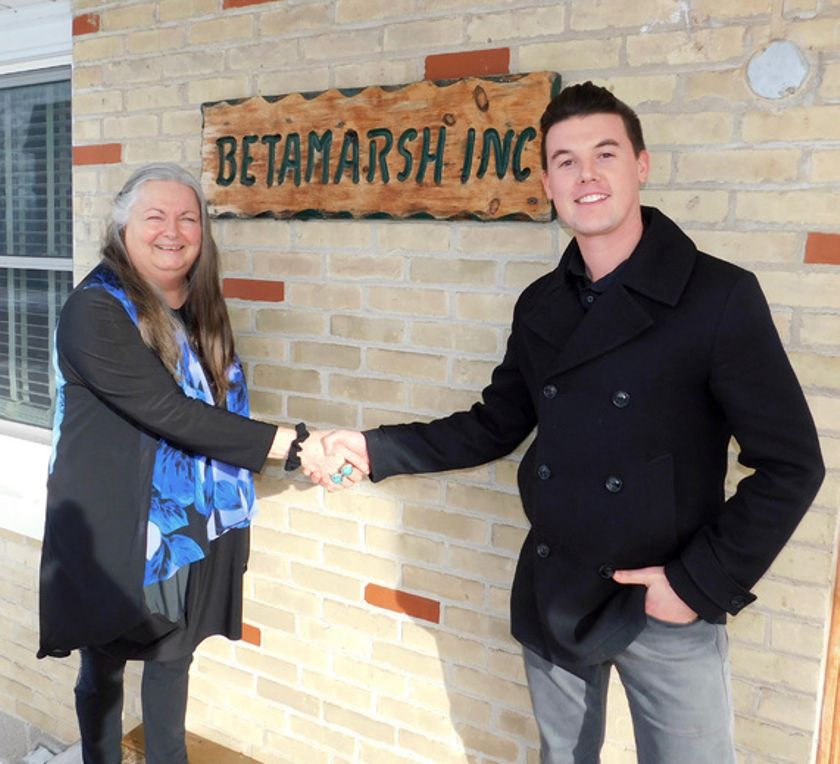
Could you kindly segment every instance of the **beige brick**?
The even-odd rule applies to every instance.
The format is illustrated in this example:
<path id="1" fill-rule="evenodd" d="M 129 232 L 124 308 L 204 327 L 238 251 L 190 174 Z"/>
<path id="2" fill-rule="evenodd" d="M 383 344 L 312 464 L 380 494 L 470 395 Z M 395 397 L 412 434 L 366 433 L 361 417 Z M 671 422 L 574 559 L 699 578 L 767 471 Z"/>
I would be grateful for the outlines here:
<path id="1" fill-rule="evenodd" d="M 331 512 L 356 518 L 367 523 L 371 522 L 386 525 L 394 526 L 398 521 L 399 516 L 397 504 L 394 500 L 365 494 L 358 489 L 354 491 L 344 491 L 326 495 L 325 502 L 327 509 Z M 394 483 L 393 479 L 388 483 Z"/>
<path id="2" fill-rule="evenodd" d="M 330 331 L 332 335 L 352 340 L 370 342 L 397 343 L 403 340 L 405 330 L 405 325 L 403 321 L 395 319 L 367 318 L 355 316 L 331 316 L 330 321 Z"/>
<path id="3" fill-rule="evenodd" d="M 192 79 L 187 84 L 187 102 L 196 105 L 210 101 L 245 97 L 250 94 L 250 87 L 249 78 L 245 75 L 241 76 L 221 77 L 203 79 Z"/>
<path id="4" fill-rule="evenodd" d="M 836 53 L 838 44 L 840 40 L 840 18 L 826 14 L 815 18 L 798 20 L 787 27 L 785 37 L 810 51 L 819 51 L 823 50 L 832 53 Z M 813 6 L 809 6 L 808 10 L 817 10 Z"/>
<path id="5" fill-rule="evenodd" d="M 325 516 L 322 512 L 293 509 L 289 510 L 289 525 L 291 530 L 297 532 L 324 540 L 343 541 L 347 543 L 359 542 L 360 538 L 360 531 L 359 524 L 353 520 Z"/>
<path id="6" fill-rule="evenodd" d="M 486 667 L 493 675 L 505 678 L 518 684 L 525 684 L 526 682 L 521 648 L 512 652 L 504 650 L 490 650 L 489 653 Z"/>
<path id="7" fill-rule="evenodd" d="M 503 701 L 505 706 L 525 710 L 530 710 L 531 706 L 527 688 L 521 684 L 496 676 L 490 673 L 466 667 L 455 666 L 452 670 L 452 686 L 457 689 L 463 690 L 482 698 L 490 700 Z"/>
<path id="8" fill-rule="evenodd" d="M 330 757 L 330 753 L 314 743 L 321 743 L 315 740 L 304 741 L 291 738 L 285 733 L 279 734 L 273 729 L 281 729 L 280 725 L 270 727 L 266 733 L 264 746 L 260 740 L 261 745 L 255 753 L 259 754 L 259 761 L 265 761 L 278 762 L 278 764 L 294 764 L 305 761 L 309 764 L 328 764 Z"/>
<path id="9" fill-rule="evenodd" d="M 684 10 L 678 0 L 640 0 L 634 3 L 614 5 L 610 4 L 608 8 L 603 3 L 588 3 L 572 6 L 570 16 L 570 30 L 584 31 L 630 27 L 641 27 L 645 29 L 659 25 L 668 25 L 682 20 Z"/>
<path id="10" fill-rule="evenodd" d="M 261 387 L 274 388 L 285 391 L 316 393 L 321 392 L 321 375 L 319 371 L 313 370 L 292 368 L 262 364 L 254 364 L 254 384 Z"/>
<path id="11" fill-rule="evenodd" d="M 406 564 L 402 568 L 402 582 L 401 587 L 419 593 L 458 602 L 481 603 L 484 597 L 485 588 L 483 584 L 448 573 L 444 573 Z"/>
<path id="12" fill-rule="evenodd" d="M 349 369 L 358 369 L 361 361 L 361 352 L 359 348 L 343 344 L 304 342 L 293 342 L 292 347 L 292 357 L 295 363 L 303 365 L 335 367 Z"/>
<path id="13" fill-rule="evenodd" d="M 156 3 L 139 3 L 104 10 L 100 14 L 101 31 L 109 32 L 141 28 L 147 28 L 155 25 L 155 17 Z"/>
<path id="14" fill-rule="evenodd" d="M 757 144 L 774 141 L 814 141 L 837 140 L 840 136 L 840 105 L 830 106 L 796 107 L 777 112 L 773 111 L 749 113 L 743 116 L 742 133 L 743 139 L 749 143 Z"/>
<path id="15" fill-rule="evenodd" d="M 253 276 L 266 276 L 286 278 L 295 277 L 302 277 L 319 278 L 322 273 L 322 260 L 320 254 L 294 253 L 252 252 Z"/>
<path id="16" fill-rule="evenodd" d="M 833 183 L 840 182 L 840 150 L 814 150 L 811 157 L 810 168 L 810 178 L 813 183 Z"/>
<path id="17" fill-rule="evenodd" d="M 396 85 L 422 79 L 422 70 L 419 59 L 380 59 L 335 67 L 333 85 L 339 88 L 368 86 L 371 82 L 380 85 Z"/>
<path id="18" fill-rule="evenodd" d="M 415 759 L 402 756 L 390 747 L 386 748 L 369 741 L 362 741 L 360 745 L 360 760 L 370 764 L 415 764 Z M 350 761 L 346 764 L 352 764 Z"/>
<path id="19" fill-rule="evenodd" d="M 802 656 L 808 658 L 822 655 L 824 635 L 824 629 L 822 625 L 804 623 L 777 617 L 773 619 L 771 629 L 771 645 L 773 649 Z"/>
<path id="20" fill-rule="evenodd" d="M 457 245 L 459 251 L 481 255 L 522 253 L 531 258 L 542 253 L 550 257 L 555 251 L 552 240 L 553 232 L 553 225 L 520 223 L 513 227 L 499 223 L 490 225 L 486 224 L 477 224 L 463 225 L 458 232 Z"/>
<path id="21" fill-rule="evenodd" d="M 672 190 L 650 190 L 642 190 L 642 203 L 660 208 L 668 215 L 682 222 L 718 223 L 724 221 L 728 215 L 729 205 L 729 194 L 725 191 L 716 191 L 704 190 L 694 191 Z"/>
<path id="22" fill-rule="evenodd" d="M 692 64 L 720 63 L 730 60 L 740 60 L 744 53 L 745 28 L 736 26 L 702 29 L 690 33 L 684 32 L 643 33 L 639 35 L 627 35 L 626 40 L 626 53 L 628 63 L 632 66 L 658 65 L 667 64 L 672 66 Z"/>
<path id="23" fill-rule="evenodd" d="M 256 327 L 258 331 L 267 332 L 277 332 L 286 335 L 308 335 L 321 336 L 326 334 L 326 316 L 318 312 L 308 313 L 286 309 L 262 309 L 256 311 Z"/>
<path id="24" fill-rule="evenodd" d="M 193 135 L 201 132 L 201 113 L 197 110 L 188 110 L 186 111 L 168 111 L 162 115 L 162 133 L 171 137 L 185 135 Z"/>
<path id="25" fill-rule="evenodd" d="M 450 413 L 469 409 L 477 400 L 477 391 L 462 391 L 454 390 L 448 387 L 442 387 L 427 385 L 413 385 L 409 393 L 410 403 L 414 408 L 424 411 L 435 412 L 441 415 L 445 415 Z M 405 417 L 397 417 L 402 421 Z"/>
<path id="26" fill-rule="evenodd" d="M 246 621 L 263 627 L 287 632 L 292 634 L 296 632 L 297 617 L 295 613 L 268 604 L 246 600 L 244 608 L 244 617 Z"/>
<path id="27" fill-rule="evenodd" d="M 159 0 L 159 13 L 161 21 L 172 21 L 196 17 L 213 13 L 218 11 L 219 5 L 217 0 Z"/>
<path id="28" fill-rule="evenodd" d="M 557 265 L 556 260 L 542 262 L 514 262 L 506 264 L 504 274 L 503 285 L 509 289 L 521 290 L 539 278 L 553 270 Z"/>
<path id="29" fill-rule="evenodd" d="M 394 16 L 405 16 L 414 10 L 414 0 L 336 0 L 335 19 L 337 23 L 348 23 L 380 20 Z"/>
<path id="30" fill-rule="evenodd" d="M 435 657 L 427 656 L 401 646 L 383 642 L 377 640 L 373 645 L 373 660 L 399 670 L 405 674 L 420 676 L 425 681 L 443 681 L 443 668 L 439 660 Z"/>
<path id="31" fill-rule="evenodd" d="M 771 688 L 761 688 L 759 695 L 759 702 L 757 714 L 760 719 L 790 727 L 796 728 L 810 734 L 815 726 L 813 717 L 815 700 L 813 696 L 779 692 Z"/>
<path id="32" fill-rule="evenodd" d="M 361 596 L 361 584 L 357 579 L 297 563 L 292 563 L 292 581 L 299 586 L 324 594 L 336 596 L 351 600 L 359 600 Z"/>
<path id="33" fill-rule="evenodd" d="M 456 45 L 464 40 L 463 21 L 457 17 L 443 19 L 423 20 L 405 23 L 393 23 L 385 27 L 383 47 L 385 51 L 402 51 L 420 48 L 424 50 Z"/>
<path id="34" fill-rule="evenodd" d="M 319 426 L 353 428 L 358 426 L 358 407 L 351 404 L 345 404 L 319 399 L 289 396 L 287 404 L 288 416 L 294 420 L 303 421 Z"/>
<path id="35" fill-rule="evenodd" d="M 362 302 L 362 292 L 360 287 L 354 285 L 307 283 L 294 283 L 287 283 L 286 290 L 286 299 L 291 305 L 296 306 L 319 308 L 331 310 L 351 310 L 360 309 Z"/>
<path id="36" fill-rule="evenodd" d="M 347 734 L 331 728 L 316 719 L 310 719 L 294 715 L 290 719 L 290 728 L 292 733 L 306 740 L 312 740 L 329 749 L 348 756 L 352 755 L 356 746 L 356 736 Z"/>
<path id="37" fill-rule="evenodd" d="M 784 728 L 749 718 L 739 717 L 736 721 L 736 739 L 749 741 L 750 749 L 767 760 L 779 760 L 793 762 L 807 762 L 811 751 L 811 736 L 789 728 Z"/>
<path id="38" fill-rule="evenodd" d="M 789 353 L 789 356 L 801 384 L 805 386 L 811 386 L 829 389 L 840 392 L 840 357 L 836 356 L 819 355 L 811 353 Z"/>
<path id="39" fill-rule="evenodd" d="M 486 321 L 498 324 L 509 325 L 512 319 L 513 309 L 516 299 L 516 295 L 502 295 L 494 293 L 461 293 L 456 296 L 455 314 L 458 319 L 465 320 L 471 320 Z"/>
<path id="40" fill-rule="evenodd" d="M 386 251 L 399 251 L 440 252 L 449 250 L 451 241 L 451 226 L 443 226 L 439 223 L 430 223 L 394 221 L 381 223 L 378 228 L 377 237 L 380 247 Z"/>
<path id="41" fill-rule="evenodd" d="M 404 646 L 413 649 L 420 650 L 427 654 L 438 656 L 442 661 L 479 667 L 486 665 L 487 659 L 487 650 L 484 644 L 478 641 L 466 639 L 461 636 L 448 633 L 438 628 L 428 626 L 421 621 L 405 623 L 402 628 L 401 641 Z"/>
<path id="42" fill-rule="evenodd" d="M 365 530 L 365 547 L 370 550 L 382 552 L 396 557 L 401 561 L 408 561 L 419 562 L 438 566 L 444 563 L 445 547 L 441 542 L 436 541 L 403 531 L 397 531 L 369 526 Z"/>
<path id="43" fill-rule="evenodd" d="M 225 248 L 242 248 L 252 250 L 286 248 L 290 241 L 290 225 L 284 221 L 260 219 L 250 219 L 248 220 L 217 220 L 216 225 L 219 232 L 219 238 Z M 264 257 L 275 252 L 261 253 Z"/>
<path id="44" fill-rule="evenodd" d="M 834 313 L 816 313 L 802 312 L 800 320 L 800 328 L 799 333 L 802 342 L 809 345 L 822 345 L 835 346 L 840 345 L 840 314 Z"/>
<path id="45" fill-rule="evenodd" d="M 382 50 L 381 31 L 377 30 L 356 30 L 351 36 L 344 32 L 310 37 L 303 49 L 303 59 L 318 61 L 328 60 L 333 63 L 351 57 L 365 56 L 369 57 L 376 54 Z"/>
<path id="46" fill-rule="evenodd" d="M 512 553 L 518 553 L 521 548 L 527 533 L 527 529 L 520 527 L 508 525 L 494 524 L 492 528 L 491 541 L 493 547 L 501 550 L 505 550 Z"/>
<path id="47" fill-rule="evenodd" d="M 496 276 L 497 266 L 494 260 L 476 260 L 441 258 L 432 258 L 414 257 L 411 262 L 411 279 L 416 282 L 425 283 L 466 284 L 476 286 L 493 286 L 496 282 Z"/>
<path id="48" fill-rule="evenodd" d="M 320 3 L 295 6 L 285 4 L 281 7 L 269 6 L 266 12 L 260 14 L 258 21 L 258 29 L 262 37 L 289 36 L 297 36 L 301 32 L 317 29 L 322 27 L 329 28 L 332 24 L 331 5 Z"/>
<path id="49" fill-rule="evenodd" d="M 215 43 L 230 44 L 234 41 L 251 39 L 253 32 L 253 20 L 251 14 L 229 15 L 218 18 L 191 22 L 188 27 L 189 45 L 210 45 Z"/>
<path id="50" fill-rule="evenodd" d="M 325 545 L 323 553 L 325 564 L 331 569 L 355 574 L 368 580 L 391 582 L 395 580 L 398 568 L 397 563 L 392 560 L 375 555 L 369 551 L 358 551 L 336 546 Z"/>
<path id="51" fill-rule="evenodd" d="M 363 221 L 304 221 L 295 223 L 294 238 L 296 247 L 308 249 L 362 249 L 367 250 L 371 247 L 373 227 L 370 223 Z"/>
<path id="52" fill-rule="evenodd" d="M 323 703 L 323 719 L 333 725 L 346 728 L 365 737 L 391 744 L 395 741 L 395 730 L 391 725 L 373 720 L 373 714 L 369 715 L 359 713 L 328 703 Z"/>
<path id="53" fill-rule="evenodd" d="M 420 733 L 426 730 L 434 730 L 449 727 L 449 716 L 444 713 L 438 713 L 421 708 L 412 702 L 407 702 L 383 696 L 377 703 L 376 708 L 378 716 L 394 723 L 401 727 L 413 728 Z"/>
<path id="54" fill-rule="evenodd" d="M 162 78 L 163 63 L 166 57 L 155 56 L 138 59 L 126 59 L 122 56 L 114 54 L 113 58 L 104 69 L 104 78 L 106 85 L 116 87 L 125 87 L 134 83 L 155 82 L 160 82 Z"/>
<path id="55" fill-rule="evenodd" d="M 413 344 L 430 347 L 463 351 L 474 353 L 496 353 L 499 348 L 499 337 L 497 329 L 469 324 L 455 324 L 448 321 L 443 323 L 427 323 L 420 321 L 412 323 L 411 329 L 411 339 Z"/>
<path id="56" fill-rule="evenodd" d="M 299 58 L 298 45 L 296 40 L 274 40 L 269 42 L 247 45 L 241 45 L 231 49 L 227 53 L 228 68 L 233 71 L 261 72 L 275 70 L 281 67 L 286 67 L 296 64 Z"/>
<path id="57" fill-rule="evenodd" d="M 371 348 L 365 353 L 366 365 L 369 370 L 409 378 L 427 379 L 442 382 L 446 380 L 447 372 L 447 358 L 438 355 L 424 354 Z"/>
<path id="58" fill-rule="evenodd" d="M 137 88 L 128 90 L 125 97 L 126 107 L 129 111 L 142 111 L 177 106 L 181 105 L 182 99 L 181 86 L 157 86 Z"/>
<path id="59" fill-rule="evenodd" d="M 346 707 L 355 708 L 367 712 L 372 706 L 372 694 L 368 689 L 344 682 L 331 675 L 327 675 L 311 671 L 304 670 L 302 685 L 306 690 L 328 702 L 333 702 Z"/>
<path id="60" fill-rule="evenodd" d="M 334 254 L 329 256 L 328 267 L 328 275 L 333 278 L 354 279 L 368 279 L 372 278 L 394 280 L 401 280 L 407 264 L 403 258 L 378 255 L 349 254 L 345 255 Z"/>
<path id="61" fill-rule="evenodd" d="M 311 716 L 317 716 L 320 707 L 320 703 L 317 697 L 304 692 L 300 688 L 288 686 L 264 677 L 257 677 L 256 681 L 257 685 L 256 692 L 257 697 L 276 702 L 284 706 L 288 706 Z"/>
<path id="62" fill-rule="evenodd" d="M 686 229 L 686 233 L 690 236 L 701 250 L 723 259 L 742 264 L 763 263 L 800 263 L 802 256 L 802 246 L 800 234 L 777 231 L 770 232 L 762 231 L 740 231 L 705 229 Z"/>
<path id="63" fill-rule="evenodd" d="M 126 49 L 129 54 L 153 54 L 180 50 L 185 46 L 186 30 L 181 27 L 163 28 L 139 31 L 134 31 L 126 37 Z"/>
<path id="64" fill-rule="evenodd" d="M 407 391 L 404 383 L 390 380 L 353 377 L 335 374 L 330 376 L 329 385 L 329 392 L 331 396 L 354 401 L 367 401 L 379 404 L 405 404 Z"/>
<path id="65" fill-rule="evenodd" d="M 287 357 L 286 344 L 284 340 L 280 337 L 245 335 L 241 335 L 237 337 L 237 352 L 244 358 L 256 358 L 280 360 Z"/>
<path id="66" fill-rule="evenodd" d="M 735 640 L 761 646 L 766 643 L 769 619 L 767 615 L 756 608 L 749 608 L 740 612 L 737 617 L 730 619 L 728 626 L 729 635 Z"/>
<path id="67" fill-rule="evenodd" d="M 449 553 L 449 567 L 455 571 L 497 584 L 506 583 L 512 580 L 516 564 L 516 560 L 511 557 L 468 548 L 452 546 Z"/>
<path id="68" fill-rule="evenodd" d="M 743 0 L 737 4 L 727 3 L 720 0 L 698 0 L 692 3 L 692 17 L 696 20 L 704 23 L 721 18 L 743 18 L 759 16 L 763 19 L 769 15 L 771 8 L 765 0 Z"/>
<path id="69" fill-rule="evenodd" d="M 316 92 L 328 89 L 331 85 L 330 68 L 326 65 L 319 68 L 287 69 L 277 72 L 271 72 L 256 76 L 256 92 L 277 95 L 289 93 L 310 92 Z"/>
<path id="70" fill-rule="evenodd" d="M 643 118 L 643 126 L 648 147 L 652 148 L 662 145 L 693 145 L 706 146 L 711 143 L 727 143 L 731 141 L 733 130 L 733 119 L 731 115 L 718 112 L 704 112 L 696 114 L 682 114 L 678 116 L 671 114 L 645 114 Z"/>
<path id="71" fill-rule="evenodd" d="M 205 75 L 215 74 L 219 73 L 219 62 L 220 56 L 219 51 L 207 52 L 201 50 L 182 53 L 169 53 L 163 59 L 162 63 L 164 76 L 187 80 Z"/>
<path id="72" fill-rule="evenodd" d="M 840 98 L 840 61 L 833 63 L 826 63 L 824 69 L 822 81 L 820 88 L 820 94 L 822 98 L 835 100 Z M 838 27 L 838 35 L 840 35 L 840 27 Z"/>
<path id="73" fill-rule="evenodd" d="M 639 75 L 630 76 L 619 75 L 596 79 L 596 84 L 603 86 L 612 92 L 620 99 L 636 110 L 642 107 L 669 104 L 674 98 L 678 79 L 676 75 Z M 645 116 L 642 120 L 644 125 Z"/>
<path id="74" fill-rule="evenodd" d="M 677 180 L 681 183 L 700 181 L 705 182 L 752 183 L 783 182 L 795 180 L 798 176 L 801 155 L 797 150 L 776 150 L 756 151 L 752 150 L 712 151 L 703 149 L 692 153 L 684 154 L 678 158 Z"/>
<path id="75" fill-rule="evenodd" d="M 102 86 L 103 82 L 103 66 L 91 65 L 87 66 L 75 66 L 72 73 L 72 78 L 74 97 L 87 88 L 94 88 Z"/>
<path id="76" fill-rule="evenodd" d="M 119 58 L 124 52 L 124 38 L 120 35 L 98 36 L 74 38 L 73 45 L 73 56 L 74 62 L 82 63 L 94 61 L 106 61 Z"/>
<path id="77" fill-rule="evenodd" d="M 835 521 L 832 513 L 819 511 L 812 508 L 805 516 L 800 523 L 792 538 L 798 542 L 817 545 L 826 549 L 833 549 Z"/>
<path id="78" fill-rule="evenodd" d="M 78 93 L 73 96 L 73 107 L 74 113 L 80 115 L 109 113 L 121 111 L 124 109 L 122 94 L 118 91 L 111 91 L 106 90 L 83 93 Z"/>
<path id="79" fill-rule="evenodd" d="M 428 289 L 388 287 L 380 287 L 370 286 L 367 291 L 367 303 L 372 310 L 387 311 L 393 313 L 408 313 L 421 316 L 442 316 L 448 314 L 448 296 L 445 291 Z"/>
<path id="80" fill-rule="evenodd" d="M 717 105 L 731 108 L 733 104 L 746 102 L 754 98 L 745 81 L 743 70 L 740 66 L 735 68 L 721 70 L 688 72 L 684 75 L 685 99 L 689 102 L 706 100 Z"/>
<path id="81" fill-rule="evenodd" d="M 113 139 L 124 142 L 131 138 L 143 138 L 153 136 L 158 133 L 159 116 L 153 115 L 134 115 L 126 117 L 106 117 L 103 122 L 103 136 L 108 139 Z"/>
<path id="82" fill-rule="evenodd" d="M 544 8 L 534 7 L 521 10 L 490 14 L 486 13 L 473 16 L 467 23 L 466 34 L 467 41 L 486 44 L 488 40 L 496 41 L 514 38 L 525 40 L 530 38 L 561 34 L 564 30 L 564 14 L 562 9 L 552 5 Z"/>
<path id="83" fill-rule="evenodd" d="M 754 593 L 758 596 L 763 608 L 784 613 L 789 616 L 796 616 L 808 619 L 821 619 L 825 617 L 828 593 L 824 587 L 793 585 L 788 581 L 781 581 L 766 577 L 759 582 L 754 589 Z"/>
<path id="84" fill-rule="evenodd" d="M 403 510 L 403 522 L 405 526 L 444 536 L 448 538 L 476 543 L 483 542 L 486 537 L 486 525 L 484 521 L 478 518 L 467 517 L 460 513 L 448 512 L 439 508 L 407 503 Z"/>
<path id="85" fill-rule="evenodd" d="M 794 273 L 762 271 L 757 274 L 768 300 L 772 304 L 818 308 L 840 308 L 840 282 L 837 275 L 829 272 L 818 273 L 814 272 Z M 823 323 L 816 327 L 817 332 L 828 327 Z"/>
<path id="86" fill-rule="evenodd" d="M 614 69 L 620 66 L 621 40 L 618 36 L 599 40 L 595 46 L 590 39 L 570 40 L 542 43 L 527 44 L 519 46 L 519 64 L 522 71 L 534 71 L 545 70 L 561 72 L 595 69 Z"/>
<path id="87" fill-rule="evenodd" d="M 375 666 L 368 662 L 362 662 L 349 657 L 338 654 L 333 657 L 333 666 L 335 675 L 358 685 L 374 690 L 378 694 L 382 693 L 394 697 L 405 695 L 406 679 L 400 671 L 394 671 Z"/>
<path id="88" fill-rule="evenodd" d="M 421 734 L 401 729 L 398 732 L 398 742 L 401 750 L 412 751 L 417 755 L 439 764 L 470 764 L 470 760 L 465 752 L 452 746 L 430 739 L 428 730 Z"/>
<path id="89" fill-rule="evenodd" d="M 455 385 L 462 386 L 470 386 L 476 388 L 482 388 L 488 384 L 490 380 L 491 374 L 496 365 L 496 362 L 461 360 L 456 360 L 453 365 L 452 376 L 452 380 Z"/>
<path id="90" fill-rule="evenodd" d="M 485 642 L 488 640 L 508 644 L 512 642 L 510 635 L 510 625 L 507 617 L 499 618 L 485 613 L 481 613 L 452 606 L 446 606 L 444 613 L 444 622 L 446 626 Z"/>
<path id="91" fill-rule="evenodd" d="M 489 515 L 499 518 L 521 522 L 523 518 L 521 500 L 518 494 L 502 492 L 473 486 L 462 485 L 452 482 L 447 485 L 446 501 L 449 506 L 470 510 L 482 516 Z"/>

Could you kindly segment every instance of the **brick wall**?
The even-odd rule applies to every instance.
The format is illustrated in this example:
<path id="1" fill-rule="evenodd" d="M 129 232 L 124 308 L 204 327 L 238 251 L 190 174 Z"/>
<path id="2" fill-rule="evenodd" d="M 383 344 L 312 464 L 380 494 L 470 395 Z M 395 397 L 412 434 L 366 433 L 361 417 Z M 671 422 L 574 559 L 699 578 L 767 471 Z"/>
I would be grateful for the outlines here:
<path id="1" fill-rule="evenodd" d="M 680 222 L 704 249 L 757 271 L 818 421 L 830 473 L 813 509 L 758 589 L 759 601 L 730 624 L 738 743 L 742 763 L 807 762 L 814 756 L 834 564 L 835 517 L 840 493 L 840 220 L 836 212 L 840 178 L 840 4 L 835 0 L 744 1 L 702 0 L 607 0 L 595 3 L 524 0 L 160 0 L 156 2 L 75 1 L 74 83 L 76 271 L 79 277 L 95 262 L 110 197 L 137 163 L 172 159 L 198 172 L 202 101 L 379 84 L 496 70 L 560 72 L 567 84 L 591 77 L 639 109 L 653 156 L 653 173 L 643 197 Z M 517 646 L 508 635 L 507 602 L 515 558 L 526 529 L 515 489 L 516 455 L 472 471 L 393 480 L 332 496 L 270 469 L 258 480 L 261 503 L 247 585 L 248 642 L 208 641 L 193 668 L 189 728 L 268 763 L 537 762 L 537 741 Z M 231 282 L 229 306 L 248 371 L 257 416 L 355 428 L 440 415 L 471 403 L 502 354 L 513 303 L 523 286 L 552 267 L 568 236 L 554 223 L 219 221 L 217 235 Z M 36 543 L 0 534 L 7 655 L 0 658 L 1 704 L 68 740 L 75 736 L 72 708 L 73 661 L 33 661 Z M 811 66 L 805 85 L 786 99 L 771 101 L 752 95 L 745 78 L 745 64 L 773 38 L 795 41 Z M 616 690 L 604 760 L 612 764 L 634 761 L 629 716 Z M 264 299 L 247 289 L 247 280 L 277 282 Z M 132 675 L 128 714 L 137 716 L 136 675 Z M 493 49 L 473 57 L 450 55 Z"/>

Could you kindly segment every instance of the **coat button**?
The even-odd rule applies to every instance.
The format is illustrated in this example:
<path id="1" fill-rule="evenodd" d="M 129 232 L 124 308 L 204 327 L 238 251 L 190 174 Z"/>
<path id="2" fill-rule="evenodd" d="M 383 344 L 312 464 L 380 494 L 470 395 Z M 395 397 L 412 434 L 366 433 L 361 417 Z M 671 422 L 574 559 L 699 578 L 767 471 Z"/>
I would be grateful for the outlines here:
<path id="1" fill-rule="evenodd" d="M 543 393 L 544 397 L 548 399 L 552 399 L 556 396 L 558 391 L 556 386 L 552 384 L 547 384 L 543 389 Z"/>
<path id="2" fill-rule="evenodd" d="M 628 406 L 630 402 L 630 394 L 623 390 L 619 390 L 614 392 L 611 399 L 614 406 L 618 408 L 624 408 Z"/>
<path id="3" fill-rule="evenodd" d="M 612 493 L 617 493 L 621 491 L 623 486 L 623 482 L 622 479 L 614 475 L 610 475 L 606 480 L 604 485 L 607 490 Z"/>
<path id="4" fill-rule="evenodd" d="M 611 565 L 606 563 L 599 566 L 598 571 L 599 576 L 605 579 L 611 579 L 615 572 L 615 568 Z"/>
<path id="5" fill-rule="evenodd" d="M 538 477 L 542 480 L 546 480 L 550 478 L 552 473 L 550 468 L 547 464 L 543 464 L 538 467 L 537 472 Z"/>
<path id="6" fill-rule="evenodd" d="M 541 558 L 547 558 L 550 554 L 551 551 L 549 545 L 543 543 L 539 543 L 536 548 L 536 554 Z"/>

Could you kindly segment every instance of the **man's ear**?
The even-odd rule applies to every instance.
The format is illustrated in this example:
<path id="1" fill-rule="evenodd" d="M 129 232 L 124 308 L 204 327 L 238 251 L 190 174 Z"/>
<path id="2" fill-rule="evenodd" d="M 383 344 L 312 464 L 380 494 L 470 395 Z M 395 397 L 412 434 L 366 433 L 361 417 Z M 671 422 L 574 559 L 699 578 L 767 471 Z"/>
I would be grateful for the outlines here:
<path id="1" fill-rule="evenodd" d="M 646 150 L 642 150 L 637 157 L 638 171 L 638 175 L 640 184 L 644 184 L 647 180 L 650 169 L 650 153 Z"/>
<path id="2" fill-rule="evenodd" d="M 552 199 L 548 177 L 547 171 L 543 170 L 541 172 L 541 178 L 544 190 L 546 197 L 550 200 Z"/>

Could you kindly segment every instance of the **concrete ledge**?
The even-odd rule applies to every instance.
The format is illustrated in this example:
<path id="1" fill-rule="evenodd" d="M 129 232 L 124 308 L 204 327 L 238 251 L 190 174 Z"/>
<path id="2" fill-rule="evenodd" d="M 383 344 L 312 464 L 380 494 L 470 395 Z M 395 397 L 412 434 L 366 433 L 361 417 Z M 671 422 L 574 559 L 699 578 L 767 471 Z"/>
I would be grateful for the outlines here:
<path id="1" fill-rule="evenodd" d="M 186 737 L 188 756 L 190 764 L 260 764 L 257 760 L 227 748 L 188 731 Z M 145 760 L 144 753 L 145 749 L 143 725 L 141 724 L 123 737 L 123 764 L 144 764 Z"/>

